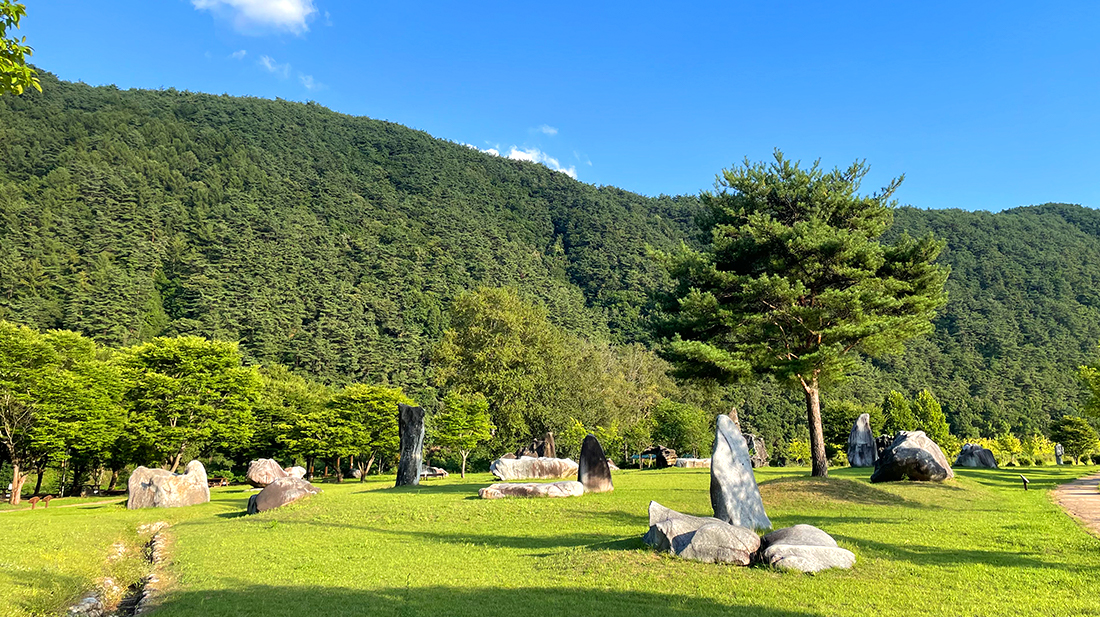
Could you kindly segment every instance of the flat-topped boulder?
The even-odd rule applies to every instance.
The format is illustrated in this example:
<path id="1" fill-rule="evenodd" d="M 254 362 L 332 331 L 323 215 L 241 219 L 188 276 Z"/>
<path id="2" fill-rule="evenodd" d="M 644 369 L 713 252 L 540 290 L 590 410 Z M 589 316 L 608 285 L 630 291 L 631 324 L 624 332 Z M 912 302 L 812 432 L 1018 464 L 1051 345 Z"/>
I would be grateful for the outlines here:
<path id="1" fill-rule="evenodd" d="M 709 468 L 711 464 L 711 458 L 677 458 L 675 466 L 681 468 Z"/>
<path id="2" fill-rule="evenodd" d="M 310 495 L 316 494 L 322 491 L 303 478 L 296 478 L 287 476 L 276 480 L 268 485 L 257 494 L 253 495 L 249 498 L 247 509 L 248 514 L 254 514 L 278 508 Z"/>
<path id="3" fill-rule="evenodd" d="M 758 558 L 761 563 L 778 568 L 803 572 L 815 572 L 832 568 L 850 569 L 855 563 L 855 555 L 850 551 L 839 547 L 834 539 L 824 531 L 811 525 L 802 524 L 773 531 L 762 538 Z"/>
<path id="4" fill-rule="evenodd" d="M 865 413 L 860 415 L 853 424 L 848 440 L 846 453 L 849 465 L 853 467 L 873 467 L 878 457 L 876 442 L 871 430 L 869 414 Z"/>
<path id="5" fill-rule="evenodd" d="M 968 443 L 963 446 L 955 461 L 953 466 L 958 467 L 984 468 L 997 469 L 998 465 L 996 460 L 991 450 L 985 448 L 978 444 L 974 444 Z"/>
<path id="6" fill-rule="evenodd" d="M 550 498 L 582 496 L 585 492 L 584 485 L 577 481 L 562 481 L 551 483 L 497 483 L 478 490 L 479 497 L 486 499 L 495 499 L 512 497 L 521 498 Z"/>
<path id="7" fill-rule="evenodd" d="M 614 489 L 609 464 L 602 447 L 595 435 L 590 434 L 585 437 L 582 443 L 578 464 L 578 481 L 582 483 L 586 492 L 609 492 Z"/>
<path id="8" fill-rule="evenodd" d="M 890 446 L 885 450 L 876 463 L 874 471 L 870 479 L 871 483 L 897 481 L 908 479 L 918 481 L 942 481 L 954 477 L 954 473 L 940 447 L 922 431 L 900 431 Z"/>
<path id="9" fill-rule="evenodd" d="M 201 462 L 194 460 L 187 464 L 184 474 L 175 474 L 167 470 L 138 467 L 130 476 L 128 483 L 127 509 L 134 509 L 156 507 L 181 507 L 210 502 L 210 496 L 207 475 Z"/>
<path id="10" fill-rule="evenodd" d="M 521 457 L 514 459 L 499 458 L 491 463 L 490 472 L 500 480 L 551 479 L 576 477 L 580 465 L 570 459 Z"/>
<path id="11" fill-rule="evenodd" d="M 250 462 L 246 475 L 247 482 L 254 487 L 258 488 L 262 488 L 267 486 L 279 478 L 288 477 L 288 472 L 273 459 L 257 459 Z"/>
<path id="12" fill-rule="evenodd" d="M 716 433 L 710 467 L 711 471 L 710 495 L 715 517 L 731 524 L 752 529 L 770 529 L 772 525 L 766 514 L 754 475 L 747 444 L 738 427 L 727 415 L 718 415 L 716 422 Z"/>
<path id="13" fill-rule="evenodd" d="M 447 471 L 441 468 L 429 466 L 425 466 L 421 472 L 421 478 L 446 478 L 450 475 Z"/>
<path id="14" fill-rule="evenodd" d="M 657 468 L 665 468 L 674 466 L 678 458 L 676 451 L 661 445 L 655 445 L 645 450 L 641 453 L 643 457 L 650 456 L 654 457 L 654 466 Z"/>
<path id="15" fill-rule="evenodd" d="M 760 538 L 752 530 L 710 517 L 699 517 L 680 513 L 651 501 L 649 507 L 650 528 L 642 540 L 657 550 L 668 552 L 683 558 L 708 563 L 725 563 L 748 566 L 760 545 Z"/>

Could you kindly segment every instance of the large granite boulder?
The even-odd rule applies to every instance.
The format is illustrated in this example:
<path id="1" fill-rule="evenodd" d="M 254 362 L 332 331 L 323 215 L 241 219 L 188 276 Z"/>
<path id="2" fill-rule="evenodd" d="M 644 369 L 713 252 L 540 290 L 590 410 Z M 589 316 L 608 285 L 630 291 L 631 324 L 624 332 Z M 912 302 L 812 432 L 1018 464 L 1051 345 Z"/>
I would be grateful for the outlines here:
<path id="1" fill-rule="evenodd" d="M 284 470 L 288 477 L 299 478 L 303 478 L 307 475 L 307 470 L 303 467 L 299 466 L 293 466 Z"/>
<path id="2" fill-rule="evenodd" d="M 884 453 L 891 445 L 893 443 L 894 437 L 889 435 L 879 435 L 875 440 L 876 456 L 876 460 L 881 459 Z"/>
<path id="3" fill-rule="evenodd" d="M 446 478 L 450 475 L 445 469 L 429 466 L 425 466 L 421 473 L 421 478 Z"/>
<path id="4" fill-rule="evenodd" d="M 875 439 L 871 431 L 869 414 L 865 413 L 860 415 L 854 423 L 850 432 L 847 447 L 847 457 L 849 465 L 853 467 L 873 467 L 878 457 Z"/>
<path id="5" fill-rule="evenodd" d="M 425 430 L 425 411 L 420 407 L 398 404 L 400 452 L 395 486 L 418 485 L 420 480 L 423 463 L 423 445 Z"/>
<path id="6" fill-rule="evenodd" d="M 499 483 L 480 489 L 478 493 L 482 499 L 495 499 L 511 497 L 532 498 L 550 497 L 548 498 L 582 496 L 585 491 L 584 485 L 577 481 L 562 481 L 551 483 Z"/>
<path id="7" fill-rule="evenodd" d="M 711 461 L 711 474 L 710 495 L 715 517 L 732 524 L 753 529 L 770 529 L 772 525 L 766 514 L 754 475 L 747 444 L 738 427 L 727 415 L 718 415 L 716 423 L 716 434 Z"/>
<path id="8" fill-rule="evenodd" d="M 194 460 L 187 464 L 184 474 L 175 474 L 167 470 L 138 467 L 130 476 L 128 483 L 128 493 L 127 508 L 132 509 L 155 507 L 178 507 L 194 505 L 211 501 L 206 471 L 201 462 Z"/>
<path id="9" fill-rule="evenodd" d="M 649 508 L 650 528 L 643 538 L 646 543 L 660 551 L 666 551 L 683 558 L 708 563 L 730 563 L 744 566 L 749 564 L 760 545 L 760 538 L 752 530 L 709 517 L 697 517 L 677 512 L 651 501 Z"/>
<path id="10" fill-rule="evenodd" d="M 831 568 L 851 568 L 855 562 L 855 554 L 845 549 L 839 548 L 834 539 L 825 532 L 811 525 L 801 524 L 777 530 L 763 537 L 757 559 L 764 564 L 779 568 L 804 572 L 816 572 Z"/>
<path id="11" fill-rule="evenodd" d="M 258 488 L 262 488 L 267 486 L 279 478 L 288 477 L 288 473 L 274 459 L 257 459 L 250 462 L 246 475 L 247 482 L 254 487 Z"/>
<path id="12" fill-rule="evenodd" d="M 578 464 L 578 481 L 582 483 L 586 492 L 609 492 L 613 490 L 613 484 L 609 465 L 602 447 L 595 435 L 590 434 L 585 437 L 582 443 Z"/>
<path id="13" fill-rule="evenodd" d="M 744 437 L 750 449 L 750 459 L 751 463 L 754 468 L 765 467 L 769 466 L 769 460 L 764 440 L 760 437 L 752 434 L 745 434 Z"/>
<path id="14" fill-rule="evenodd" d="M 997 469 L 998 465 L 992 451 L 979 445 L 969 443 L 964 445 L 953 466 L 958 467 L 986 468 Z"/>
<path id="15" fill-rule="evenodd" d="M 675 466 L 681 468 L 709 468 L 711 464 L 711 458 L 705 458 L 701 459 L 697 458 L 678 458 L 676 462 Z"/>
<path id="16" fill-rule="evenodd" d="M 654 466 L 657 468 L 667 468 L 675 465 L 677 459 L 677 455 L 676 451 L 661 445 L 655 445 L 642 452 L 642 456 L 654 456 Z"/>
<path id="17" fill-rule="evenodd" d="M 940 481 L 955 477 L 954 473 L 939 446 L 922 431 L 900 431 L 889 448 L 887 448 L 877 462 L 870 480 L 872 483 L 904 480 L 906 478 L 917 481 Z"/>
<path id="18" fill-rule="evenodd" d="M 497 459 L 491 463 L 490 472 L 500 480 L 550 479 L 576 477 L 579 469 L 578 464 L 570 459 L 521 457 L 514 459 Z"/>
<path id="19" fill-rule="evenodd" d="M 287 476 L 276 480 L 269 484 L 257 494 L 251 496 L 248 501 L 247 514 L 254 514 L 274 509 L 291 503 L 303 497 L 321 492 L 318 488 L 302 478 L 296 478 Z"/>

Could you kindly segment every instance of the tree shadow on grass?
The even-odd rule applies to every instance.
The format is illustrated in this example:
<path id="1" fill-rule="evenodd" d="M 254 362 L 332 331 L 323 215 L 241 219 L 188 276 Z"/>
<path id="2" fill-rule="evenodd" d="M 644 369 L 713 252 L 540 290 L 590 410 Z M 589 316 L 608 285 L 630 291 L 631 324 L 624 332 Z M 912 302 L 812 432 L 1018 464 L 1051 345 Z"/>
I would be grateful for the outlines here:
<path id="1" fill-rule="evenodd" d="M 1027 477 L 1029 481 L 1029 490 L 1048 490 L 1062 484 L 1074 481 L 1077 477 L 1065 477 L 1063 468 L 1053 467 L 1016 467 L 1014 468 L 986 469 L 958 468 L 954 469 L 956 475 L 976 482 L 982 485 L 995 488 L 1023 490 L 1023 484 L 1020 475 Z M 1085 476 L 1095 472 L 1095 468 L 1086 468 L 1082 466 L 1081 477 Z"/>
<path id="2" fill-rule="evenodd" d="M 1031 553 L 991 550 L 954 549 L 936 546 L 905 544 L 892 544 L 848 536 L 833 534 L 834 538 L 866 551 L 865 556 L 875 556 L 898 561 L 906 561 L 919 566 L 954 566 L 979 564 L 993 567 L 1050 569 L 1054 568 L 1079 573 L 1094 572 L 1096 567 L 1085 564 L 1074 565 L 1044 560 L 1040 553 Z"/>
<path id="3" fill-rule="evenodd" d="M 770 497 L 781 499 L 807 494 L 828 500 L 875 506 L 899 506 L 926 509 L 942 509 L 938 506 L 924 503 L 904 497 L 862 481 L 837 478 L 783 477 L 763 482 L 759 485 L 766 500 Z M 949 487 L 939 484 L 922 483 L 922 487 L 927 486 L 938 486 L 958 490 L 960 487 Z"/>
<path id="4" fill-rule="evenodd" d="M 411 586 L 365 590 L 311 586 L 240 585 L 224 591 L 181 591 L 169 594 L 157 612 L 160 617 L 188 616 L 295 617 L 322 615 L 326 617 L 360 616 L 397 617 L 442 616 L 455 617 L 515 617 L 519 615 L 535 615 L 539 617 L 636 617 L 653 614 L 675 617 L 695 617 L 751 615 L 759 617 L 812 617 L 820 613 L 785 610 L 739 604 L 729 604 L 688 595 L 559 587 L 472 588 L 435 586 L 429 587 Z"/>

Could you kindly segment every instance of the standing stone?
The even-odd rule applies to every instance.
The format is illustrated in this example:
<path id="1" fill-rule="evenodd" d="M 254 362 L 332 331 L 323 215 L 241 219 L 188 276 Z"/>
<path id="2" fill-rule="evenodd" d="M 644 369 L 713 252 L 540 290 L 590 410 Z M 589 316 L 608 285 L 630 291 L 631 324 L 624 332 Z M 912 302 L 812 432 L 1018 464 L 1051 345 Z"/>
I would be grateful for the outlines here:
<path id="1" fill-rule="evenodd" d="M 661 445 L 655 445 L 642 452 L 642 456 L 647 456 L 652 455 L 654 458 L 654 466 L 657 468 L 665 468 L 675 466 L 677 459 L 677 455 L 676 451 Z"/>
<path id="2" fill-rule="evenodd" d="M 891 445 L 878 460 L 870 479 L 871 483 L 897 481 L 907 479 L 918 481 L 940 481 L 951 478 L 955 475 L 941 449 L 922 431 L 899 431 Z"/>
<path id="3" fill-rule="evenodd" d="M 1056 465 L 1063 465 L 1064 447 L 1059 442 L 1055 446 Z"/>
<path id="4" fill-rule="evenodd" d="M 750 434 L 744 435 L 746 442 L 750 447 L 750 459 L 753 467 L 756 468 L 769 466 L 769 460 L 766 449 L 764 440 L 758 436 Z"/>
<path id="5" fill-rule="evenodd" d="M 420 407 L 398 404 L 399 421 L 400 456 L 397 472 L 396 486 L 415 485 L 419 484 L 423 459 L 423 443 L 425 431 L 425 411 Z"/>
<path id="6" fill-rule="evenodd" d="M 153 507 L 180 507 L 209 502 L 210 496 L 207 476 L 204 467 L 200 461 L 194 460 L 187 464 L 184 474 L 175 474 L 167 470 L 138 467 L 131 475 L 128 481 L 128 492 L 127 509 L 135 509 Z"/>
<path id="7" fill-rule="evenodd" d="M 600 443 L 594 435 L 590 434 L 585 437 L 582 443 L 578 464 L 578 481 L 582 483 L 586 492 L 609 492 L 613 490 L 613 486 L 611 474 L 607 459 Z"/>
<path id="8" fill-rule="evenodd" d="M 711 476 L 710 495 L 715 517 L 735 525 L 752 529 L 770 529 L 772 525 L 765 512 L 753 471 L 747 444 L 739 429 L 727 415 L 718 415 L 716 423 L 716 434 L 711 461 Z"/>
<path id="9" fill-rule="evenodd" d="M 853 467 L 873 467 L 878 458 L 876 442 L 871 431 L 869 414 L 863 412 L 853 424 L 848 440 L 847 451 L 848 464 Z"/>

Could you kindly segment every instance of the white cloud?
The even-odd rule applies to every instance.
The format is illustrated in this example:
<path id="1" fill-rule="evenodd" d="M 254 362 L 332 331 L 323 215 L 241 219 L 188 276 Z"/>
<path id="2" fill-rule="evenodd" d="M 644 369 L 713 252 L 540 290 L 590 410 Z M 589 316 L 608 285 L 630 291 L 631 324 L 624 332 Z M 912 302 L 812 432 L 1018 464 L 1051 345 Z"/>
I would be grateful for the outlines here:
<path id="1" fill-rule="evenodd" d="M 323 85 L 318 82 L 316 82 L 313 76 L 300 73 L 298 75 L 299 79 L 302 84 L 306 89 L 311 91 L 317 89 L 322 89 Z"/>
<path id="2" fill-rule="evenodd" d="M 558 129 L 548 125 L 544 124 L 539 126 L 537 130 L 547 135 L 552 136 L 558 134 Z"/>
<path id="3" fill-rule="evenodd" d="M 193 6 L 198 10 L 208 10 L 216 15 L 225 16 L 232 20 L 235 29 L 247 33 L 254 33 L 258 29 L 272 28 L 300 34 L 308 30 L 308 21 L 317 11 L 312 0 L 191 0 Z"/>
<path id="4" fill-rule="evenodd" d="M 291 67 L 289 63 L 279 63 L 269 56 L 263 54 L 257 62 L 268 71 L 283 78 L 287 78 L 289 75 Z"/>
<path id="5" fill-rule="evenodd" d="M 537 148 L 519 148 L 515 146 L 511 146 L 507 154 L 503 155 L 505 158 L 542 164 L 554 170 L 565 174 L 576 180 L 577 176 L 575 166 L 570 166 L 567 168 L 561 165 L 558 159 L 548 155 Z M 476 149 L 482 152 L 496 156 L 502 156 L 498 146 L 494 148 L 481 149 L 471 144 L 463 144 L 469 147 Z"/>
<path id="6" fill-rule="evenodd" d="M 242 49 L 242 50 L 237 51 L 230 54 L 230 58 L 237 60 L 241 60 L 247 55 L 247 51 Z"/>

